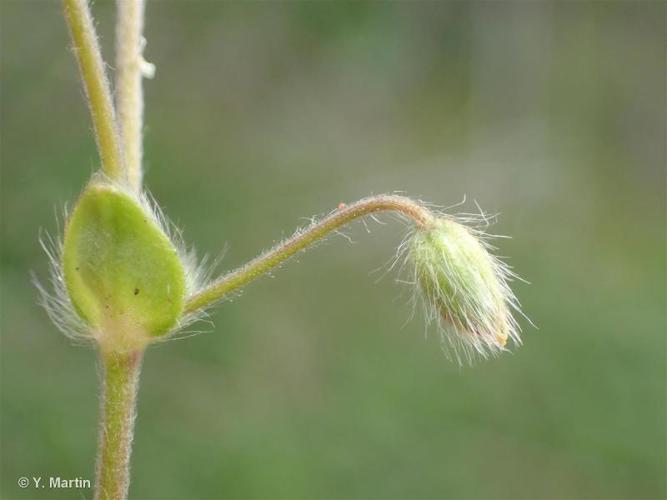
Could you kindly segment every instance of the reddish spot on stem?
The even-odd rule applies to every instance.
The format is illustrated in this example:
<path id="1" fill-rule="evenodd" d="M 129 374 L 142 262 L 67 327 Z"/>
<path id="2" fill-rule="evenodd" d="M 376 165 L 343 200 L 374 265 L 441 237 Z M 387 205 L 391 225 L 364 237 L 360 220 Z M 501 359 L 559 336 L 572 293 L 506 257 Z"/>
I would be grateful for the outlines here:
<path id="1" fill-rule="evenodd" d="M 343 202 L 340 202 L 338 205 L 338 209 L 341 210 L 345 208 L 346 206 L 347 205 Z"/>

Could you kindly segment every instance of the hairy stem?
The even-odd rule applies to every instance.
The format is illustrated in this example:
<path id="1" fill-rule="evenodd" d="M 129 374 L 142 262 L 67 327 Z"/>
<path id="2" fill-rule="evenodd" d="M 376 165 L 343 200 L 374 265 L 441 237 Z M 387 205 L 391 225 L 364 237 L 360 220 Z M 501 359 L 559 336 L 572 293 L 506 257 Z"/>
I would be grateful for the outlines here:
<path id="1" fill-rule="evenodd" d="M 144 0 L 117 0 L 116 51 L 116 100 L 119 122 L 120 134 L 124 150 L 127 172 L 127 179 L 130 186 L 139 191 L 142 183 L 142 145 L 143 111 L 144 106 L 142 85 L 144 62 L 142 54 L 144 41 L 142 36 L 143 32 L 145 4 Z"/>
<path id="2" fill-rule="evenodd" d="M 124 175 L 122 153 L 119 141 L 110 89 L 87 0 L 64 0 L 64 12 L 73 42 L 74 49 L 84 84 L 96 136 L 97 144 L 102 164 L 102 168 L 108 177 L 118 180 L 122 180 Z"/>
<path id="3" fill-rule="evenodd" d="M 98 500 L 121 500 L 127 498 L 129 483 L 129 467 L 133 434 L 137 391 L 143 351 L 124 353 L 101 351 L 102 377 L 102 402 L 98 451 L 97 474 L 95 497 Z"/>
<path id="4" fill-rule="evenodd" d="M 227 274 L 203 290 L 191 297 L 187 302 L 185 308 L 185 313 L 191 313 L 206 307 L 220 300 L 227 294 L 241 287 L 277 266 L 295 254 L 313 244 L 333 231 L 358 218 L 374 213 L 386 211 L 394 211 L 408 218 L 416 225 L 421 228 L 428 227 L 433 222 L 433 215 L 427 208 L 408 198 L 400 196 L 382 195 L 362 199 L 352 204 L 343 206 L 321 220 L 314 222 L 306 228 L 296 232 L 293 236 L 257 257 L 241 267 Z"/>

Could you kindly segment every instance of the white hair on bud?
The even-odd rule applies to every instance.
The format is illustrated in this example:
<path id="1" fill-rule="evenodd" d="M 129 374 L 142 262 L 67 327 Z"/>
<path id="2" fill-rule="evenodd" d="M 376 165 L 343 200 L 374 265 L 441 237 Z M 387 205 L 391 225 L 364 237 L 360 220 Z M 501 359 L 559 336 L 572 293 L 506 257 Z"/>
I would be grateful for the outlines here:
<path id="1" fill-rule="evenodd" d="M 477 249 L 472 241 L 458 241 L 464 247 L 457 247 L 457 242 L 445 240 L 438 242 L 443 248 L 422 239 L 430 232 L 439 231 L 446 236 L 446 231 L 438 228 L 413 228 L 397 250 L 397 262 L 401 262 L 400 270 L 410 267 L 412 279 L 404 280 L 413 287 L 413 308 L 417 303 L 417 298 L 421 297 L 427 326 L 435 324 L 440 334 L 444 351 L 448 357 L 456 359 L 459 364 L 472 363 L 476 356 L 486 358 L 508 350 L 504 343 L 509 339 L 516 345 L 521 345 L 520 328 L 512 314 L 512 310 L 522 315 L 519 302 L 508 284 L 516 279 L 520 279 L 509 266 L 491 252 L 496 249 L 490 242 L 499 236 L 489 234 L 484 230 L 496 217 L 486 215 L 480 210 L 479 214 L 438 215 L 438 219 L 462 228 L 480 245 Z M 486 272 L 480 268 L 490 269 L 492 277 L 482 275 Z M 443 289 L 443 282 L 447 282 L 448 290 Z M 418 248 L 427 244 L 430 248 Z M 482 262 L 475 262 L 475 257 Z M 453 240 L 458 236 L 452 235 Z"/>

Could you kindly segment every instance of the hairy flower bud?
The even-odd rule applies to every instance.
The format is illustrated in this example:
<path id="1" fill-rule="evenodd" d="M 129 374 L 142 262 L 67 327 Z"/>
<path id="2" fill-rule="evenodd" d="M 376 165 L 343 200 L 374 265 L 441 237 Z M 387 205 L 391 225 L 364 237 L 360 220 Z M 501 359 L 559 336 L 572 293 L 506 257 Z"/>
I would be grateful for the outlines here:
<path id="1" fill-rule="evenodd" d="M 177 251 L 151 211 L 133 196 L 108 183 L 93 181 L 81 195 L 67 223 L 62 252 L 63 275 L 68 295 L 76 312 L 103 348 L 122 351 L 143 347 L 155 337 L 165 334 L 176 325 L 182 313 L 185 294 L 185 272 Z"/>
<path id="2" fill-rule="evenodd" d="M 446 339 L 454 349 L 457 356 L 462 352 L 469 360 L 475 351 L 483 356 L 503 351 L 509 337 L 516 343 L 520 343 L 517 324 L 513 318 L 510 309 L 516 305 L 516 300 L 506 281 L 513 275 L 505 265 L 489 253 L 482 234 L 448 217 L 441 217 L 435 221 L 431 227 L 416 230 L 410 241 L 409 255 L 414 265 L 416 278 L 427 305 L 429 319 L 434 319 L 439 323 Z"/>

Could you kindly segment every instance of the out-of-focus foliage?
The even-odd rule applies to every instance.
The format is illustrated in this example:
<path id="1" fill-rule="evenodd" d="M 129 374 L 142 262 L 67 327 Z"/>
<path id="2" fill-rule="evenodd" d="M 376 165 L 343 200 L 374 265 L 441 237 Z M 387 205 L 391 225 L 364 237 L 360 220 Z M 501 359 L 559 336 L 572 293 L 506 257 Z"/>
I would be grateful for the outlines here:
<path id="1" fill-rule="evenodd" d="M 142 499 L 211 497 L 261 498 L 661 498 L 665 496 L 665 10 L 661 2 L 496 3 L 154 2 L 148 5 L 146 56 L 157 65 L 156 80 L 147 82 L 146 181 L 153 194 L 201 252 L 216 255 L 229 244 L 222 268 L 237 266 L 314 214 L 371 193 L 399 190 L 445 204 L 457 203 L 464 193 L 490 212 L 503 212 L 493 231 L 514 237 L 499 241 L 500 251 L 532 285 L 517 283 L 514 290 L 539 329 L 526 328 L 524 348 L 468 370 L 444 360 L 435 334 L 426 339 L 419 315 L 406 324 L 409 290 L 372 271 L 392 256 L 401 226 L 370 224 L 371 236 L 359 224 L 349 231 L 356 245 L 336 237 L 219 308 L 199 336 L 156 346 L 147 352 L 139 404 L 131 496 Z M 54 209 L 74 200 L 99 162 L 58 2 L 3 2 L 1 34 L 2 302 L 0 495 L 4 498 L 90 498 L 91 491 L 18 489 L 18 476 L 93 477 L 96 435 L 97 371 L 93 351 L 72 346 L 38 307 L 29 272 L 46 277 L 46 259 L 37 243 L 39 227 L 57 234 Z M 101 1 L 95 9 L 107 58 L 113 43 L 113 3 Z"/>

